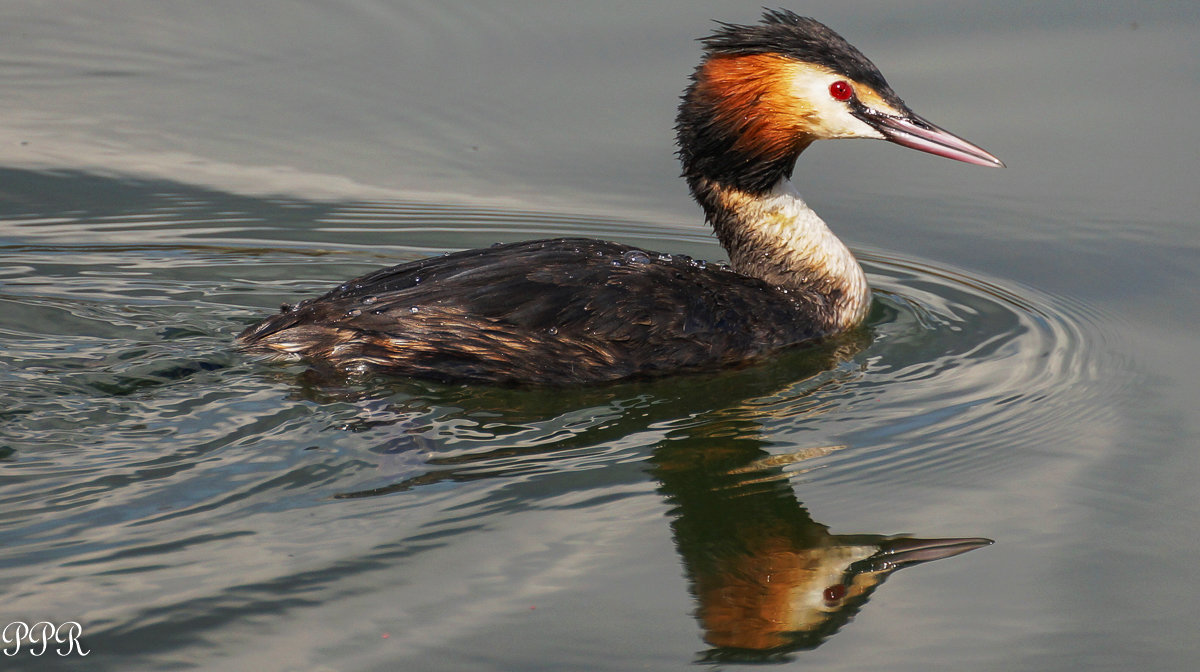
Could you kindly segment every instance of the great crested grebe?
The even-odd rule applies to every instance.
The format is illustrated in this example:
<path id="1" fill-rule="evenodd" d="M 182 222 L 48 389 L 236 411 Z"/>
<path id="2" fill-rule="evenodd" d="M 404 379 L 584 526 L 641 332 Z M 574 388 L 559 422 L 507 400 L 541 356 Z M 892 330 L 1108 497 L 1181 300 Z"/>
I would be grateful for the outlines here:
<path id="1" fill-rule="evenodd" d="M 994 155 L 916 116 L 892 90 L 874 65 L 839 35 L 818 21 L 781 10 L 766 12 L 758 25 L 724 24 L 703 42 L 706 52 L 680 102 L 676 130 L 683 175 L 730 259 L 728 268 L 596 239 L 559 239 L 522 242 L 460 252 L 386 268 L 344 283 L 327 294 L 288 307 L 238 335 L 247 348 L 352 373 L 373 371 L 452 382 L 574 384 L 663 375 L 732 364 L 849 330 L 865 320 L 871 293 L 856 258 L 803 201 L 790 180 L 798 155 L 816 139 L 875 138 L 979 166 L 1004 166 Z"/>

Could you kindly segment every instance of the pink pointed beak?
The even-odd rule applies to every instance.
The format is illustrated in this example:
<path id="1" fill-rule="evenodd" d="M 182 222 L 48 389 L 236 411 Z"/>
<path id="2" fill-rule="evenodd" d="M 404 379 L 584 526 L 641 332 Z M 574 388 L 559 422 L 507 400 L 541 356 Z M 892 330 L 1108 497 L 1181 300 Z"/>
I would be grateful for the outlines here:
<path id="1" fill-rule="evenodd" d="M 883 134 L 886 139 L 897 144 L 939 156 L 981 166 L 1004 167 L 1004 163 L 987 151 L 937 126 L 914 114 L 897 116 L 881 113 L 863 106 L 857 116 Z"/>

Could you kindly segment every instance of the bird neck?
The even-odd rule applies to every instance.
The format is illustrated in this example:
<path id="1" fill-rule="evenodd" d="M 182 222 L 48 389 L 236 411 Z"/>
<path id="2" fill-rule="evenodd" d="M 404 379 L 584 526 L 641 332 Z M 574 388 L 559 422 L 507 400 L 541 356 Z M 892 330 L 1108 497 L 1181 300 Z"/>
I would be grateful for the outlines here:
<path id="1" fill-rule="evenodd" d="M 697 176 L 689 182 L 719 240 L 729 255 L 732 267 L 736 272 L 758 278 L 786 290 L 799 302 L 808 304 L 816 320 L 830 332 L 843 331 L 863 322 L 870 302 L 870 292 L 863 270 L 851 252 L 805 202 L 789 179 L 782 177 L 766 193 L 753 193 Z"/>

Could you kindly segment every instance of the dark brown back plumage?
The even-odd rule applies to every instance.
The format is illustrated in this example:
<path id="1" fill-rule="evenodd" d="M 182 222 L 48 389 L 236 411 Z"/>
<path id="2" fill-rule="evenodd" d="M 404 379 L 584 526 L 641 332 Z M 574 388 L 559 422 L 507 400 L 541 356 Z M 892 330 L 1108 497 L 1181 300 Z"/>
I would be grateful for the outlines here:
<path id="1" fill-rule="evenodd" d="M 758 356 L 819 335 L 797 309 L 796 297 L 758 280 L 681 256 L 663 255 L 620 244 L 586 239 L 559 239 L 501 245 L 436 257 L 381 270 L 345 283 L 326 295 L 291 306 L 239 335 L 242 344 L 263 351 L 292 354 L 345 371 L 378 371 L 445 381 L 561 384 L 602 381 L 716 367 Z"/>

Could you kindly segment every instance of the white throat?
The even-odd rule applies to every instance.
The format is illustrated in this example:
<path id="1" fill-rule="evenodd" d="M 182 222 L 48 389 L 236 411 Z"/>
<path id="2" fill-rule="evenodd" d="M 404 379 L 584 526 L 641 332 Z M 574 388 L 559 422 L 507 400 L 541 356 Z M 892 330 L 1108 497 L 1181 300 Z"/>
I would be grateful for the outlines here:
<path id="1" fill-rule="evenodd" d="M 728 246 L 733 268 L 739 272 L 758 277 L 781 287 L 797 289 L 825 298 L 834 329 L 849 329 L 864 320 L 870 301 L 870 292 L 863 270 L 849 249 L 805 202 L 791 181 L 784 178 L 765 196 L 726 193 L 723 201 L 737 223 L 738 243 Z"/>

